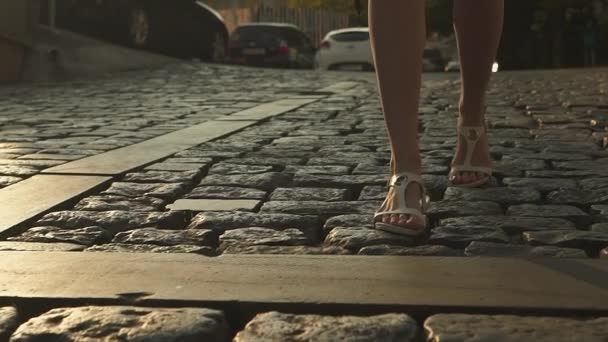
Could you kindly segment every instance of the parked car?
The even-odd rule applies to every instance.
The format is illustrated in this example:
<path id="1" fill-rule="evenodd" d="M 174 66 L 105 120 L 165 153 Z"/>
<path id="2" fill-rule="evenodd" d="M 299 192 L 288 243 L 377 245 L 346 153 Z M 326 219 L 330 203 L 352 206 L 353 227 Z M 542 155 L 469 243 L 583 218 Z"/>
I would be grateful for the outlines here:
<path id="1" fill-rule="evenodd" d="M 460 70 L 460 62 L 457 58 L 448 62 L 445 67 L 445 71 L 448 72 L 459 72 Z M 498 72 L 500 67 L 498 62 L 495 61 L 492 66 L 492 72 Z"/>
<path id="2" fill-rule="evenodd" d="M 444 61 L 441 55 L 441 53 L 438 49 L 430 48 L 425 48 L 423 52 L 423 72 L 437 72 L 444 71 Z"/>
<path id="3" fill-rule="evenodd" d="M 213 9 L 200 1 L 194 0 L 57 0 L 57 23 L 58 27 L 116 43 L 181 58 L 199 58 L 206 61 L 222 62 L 226 54 L 228 34 L 223 18 Z"/>
<path id="4" fill-rule="evenodd" d="M 316 57 L 316 67 L 325 70 L 366 70 L 370 71 L 374 70 L 374 65 L 370 42 L 369 28 L 347 28 L 329 32 L 324 38 L 318 51 Z"/>
<path id="5" fill-rule="evenodd" d="M 282 23 L 250 23 L 238 26 L 230 35 L 228 59 L 229 63 L 256 66 L 281 67 L 294 68 L 313 68 L 315 49 L 307 35 L 294 25 Z"/>

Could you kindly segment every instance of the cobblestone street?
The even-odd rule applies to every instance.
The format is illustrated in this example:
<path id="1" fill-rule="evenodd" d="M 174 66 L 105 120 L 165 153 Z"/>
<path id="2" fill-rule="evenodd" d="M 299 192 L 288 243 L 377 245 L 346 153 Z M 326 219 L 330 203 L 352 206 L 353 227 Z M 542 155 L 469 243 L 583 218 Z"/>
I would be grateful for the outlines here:
<path id="1" fill-rule="evenodd" d="M 81 176 L 91 177 L 95 184 L 71 194 L 53 193 L 56 201 L 44 211 L 23 213 L 23 222 L 0 219 L 0 251 L 193 253 L 205 258 L 232 255 L 266 254 L 470 257 L 535 257 L 608 259 L 608 72 L 604 69 L 496 73 L 489 94 L 487 114 L 495 172 L 491 184 L 481 189 L 448 188 L 447 177 L 454 147 L 459 82 L 456 74 L 425 74 L 420 111 L 420 141 L 425 181 L 431 195 L 430 233 L 417 240 L 372 229 L 372 216 L 385 196 L 390 154 L 373 73 L 330 73 L 244 68 L 198 64 L 179 64 L 156 70 L 124 73 L 95 80 L 43 85 L 2 86 L 0 94 L 0 202 L 36 202 L 47 186 L 66 184 Z M 390 312 L 374 316 L 332 316 L 261 312 L 244 327 L 235 327 L 227 312 L 202 308 L 153 308 L 133 306 L 85 306 L 53 309 L 45 313 L 22 315 L 8 305 L 0 311 L 0 338 L 11 336 L 11 341 L 40 341 L 49 334 L 65 337 L 66 341 L 93 341 L 103 336 L 109 340 L 176 341 L 420 341 L 566 341 L 608 341 L 608 317 L 573 317 L 569 318 L 443 313 L 426 317 Z M 27 183 L 36 189 L 17 199 L 12 193 Z M 197 141 L 198 128 L 215 138 Z"/>

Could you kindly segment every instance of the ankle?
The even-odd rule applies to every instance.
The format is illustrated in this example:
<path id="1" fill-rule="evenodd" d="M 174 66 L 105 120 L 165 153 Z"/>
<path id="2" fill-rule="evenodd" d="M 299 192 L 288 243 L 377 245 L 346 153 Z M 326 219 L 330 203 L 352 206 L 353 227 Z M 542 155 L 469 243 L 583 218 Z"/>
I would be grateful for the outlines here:
<path id="1" fill-rule="evenodd" d="M 459 111 L 458 124 L 464 126 L 483 126 L 485 123 L 485 106 L 476 105 L 472 106 L 470 105 L 466 105 L 461 102 L 459 106 Z"/>
<path id="2" fill-rule="evenodd" d="M 419 159 L 417 160 L 410 160 L 409 159 L 407 163 L 394 163 L 393 167 L 392 167 L 391 172 L 392 174 L 405 173 L 403 172 L 412 173 L 418 175 L 420 175 L 422 169 L 420 160 Z"/>

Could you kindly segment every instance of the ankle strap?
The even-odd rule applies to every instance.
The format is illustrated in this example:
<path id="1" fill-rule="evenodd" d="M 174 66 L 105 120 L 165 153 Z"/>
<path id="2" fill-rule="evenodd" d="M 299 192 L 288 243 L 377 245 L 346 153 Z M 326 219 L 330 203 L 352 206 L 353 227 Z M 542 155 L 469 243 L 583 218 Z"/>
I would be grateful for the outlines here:
<path id="1" fill-rule="evenodd" d="M 413 173 L 405 172 L 401 172 L 403 173 L 399 173 L 392 175 L 388 183 L 389 186 L 393 186 L 406 185 L 411 182 L 419 183 L 420 185 L 424 186 L 424 182 L 422 178 L 418 175 Z"/>

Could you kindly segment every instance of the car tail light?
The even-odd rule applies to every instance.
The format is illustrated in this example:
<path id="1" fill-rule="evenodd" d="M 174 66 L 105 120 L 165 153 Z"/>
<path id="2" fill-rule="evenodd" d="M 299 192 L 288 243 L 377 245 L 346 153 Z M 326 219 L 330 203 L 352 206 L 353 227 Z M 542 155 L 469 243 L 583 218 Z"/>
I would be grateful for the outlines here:
<path id="1" fill-rule="evenodd" d="M 323 49 L 329 49 L 331 46 L 330 42 L 328 40 L 324 40 L 323 42 L 322 40 L 320 47 Z"/>
<path id="2" fill-rule="evenodd" d="M 281 41 L 279 45 L 278 53 L 281 55 L 289 55 L 289 47 L 286 41 Z"/>

